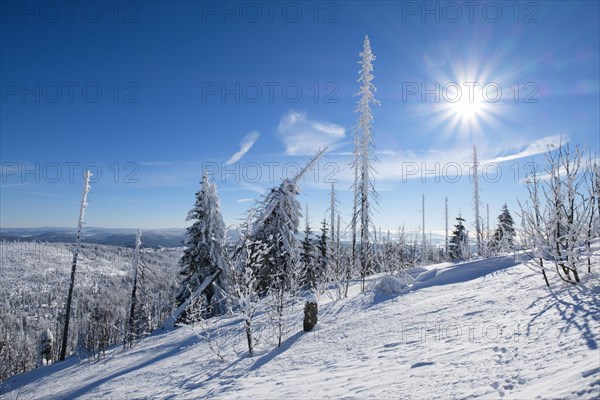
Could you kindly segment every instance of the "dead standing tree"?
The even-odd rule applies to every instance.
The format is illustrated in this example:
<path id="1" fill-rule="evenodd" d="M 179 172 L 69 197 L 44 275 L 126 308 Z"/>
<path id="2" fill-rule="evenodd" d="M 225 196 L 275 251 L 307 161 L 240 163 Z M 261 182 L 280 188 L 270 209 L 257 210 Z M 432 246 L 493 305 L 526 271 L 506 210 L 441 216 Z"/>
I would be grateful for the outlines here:
<path id="1" fill-rule="evenodd" d="M 65 317 L 62 340 L 61 350 L 59 360 L 62 361 L 65 359 L 67 350 L 68 336 L 71 309 L 77 262 L 78 256 L 80 249 L 81 233 L 85 212 L 87 205 L 87 196 L 90 189 L 90 183 L 91 173 L 88 169 L 84 176 L 84 185 L 81 203 L 77 230 L 76 241 L 73 254 L 70 283 L 66 306 Z"/>

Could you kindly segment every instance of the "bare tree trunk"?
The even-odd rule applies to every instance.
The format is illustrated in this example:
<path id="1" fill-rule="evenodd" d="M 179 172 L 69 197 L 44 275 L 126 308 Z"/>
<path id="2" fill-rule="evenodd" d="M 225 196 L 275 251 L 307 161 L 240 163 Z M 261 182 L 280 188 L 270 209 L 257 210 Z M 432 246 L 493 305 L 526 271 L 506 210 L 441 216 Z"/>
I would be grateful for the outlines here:
<path id="1" fill-rule="evenodd" d="M 542 272 L 545 282 L 548 288 L 549 287 L 550 287 L 549 281 L 548 280 L 547 275 L 544 268 L 543 260 L 540 256 L 539 261 L 539 263 L 542 270 Z"/>
<path id="2" fill-rule="evenodd" d="M 335 243 L 335 206 L 336 200 L 334 183 L 332 181 L 331 185 L 330 204 L 330 239 L 332 244 Z"/>
<path id="3" fill-rule="evenodd" d="M 448 197 L 445 197 L 445 254 L 446 260 L 448 257 L 448 209 Z"/>
<path id="4" fill-rule="evenodd" d="M 590 200 L 590 218 L 588 222 L 587 237 L 586 243 L 587 251 L 587 267 L 588 273 L 591 273 L 591 254 L 592 256 L 591 247 L 591 242 L 593 234 L 593 228 L 595 213 L 595 204 L 594 204 L 596 200 L 594 191 L 592 186 L 592 196 Z M 594 178 L 592 174 L 592 181 Z"/>
<path id="5" fill-rule="evenodd" d="M 480 215 L 480 198 L 479 187 L 478 166 L 477 151 L 476 146 L 473 146 L 473 172 L 474 176 L 473 180 L 474 184 L 474 195 L 473 202 L 474 200 L 475 222 L 477 245 L 477 251 L 480 256 L 482 252 L 482 237 Z"/>
<path id="6" fill-rule="evenodd" d="M 426 195 L 422 194 L 422 230 L 423 228 L 422 235 L 421 257 L 421 264 L 424 265 L 426 264 L 426 242 L 425 221 L 425 196 Z"/>
<path id="7" fill-rule="evenodd" d="M 73 255 L 69 289 L 66 306 L 64 327 L 63 332 L 61 350 L 59 358 L 60 362 L 64 360 L 66 356 L 70 318 L 70 316 L 75 278 L 76 268 L 78 255 L 80 248 L 81 233 L 85 211 L 87 204 L 87 195 L 90 189 L 89 182 L 92 173 L 88 170 L 84 177 L 84 185 L 80 209 L 77 232 L 75 245 Z"/>
<path id="8" fill-rule="evenodd" d="M 247 339 L 249 352 L 252 357 L 253 355 L 253 341 L 251 327 L 251 323 L 250 319 L 246 319 L 245 324 L 245 328 Z"/>

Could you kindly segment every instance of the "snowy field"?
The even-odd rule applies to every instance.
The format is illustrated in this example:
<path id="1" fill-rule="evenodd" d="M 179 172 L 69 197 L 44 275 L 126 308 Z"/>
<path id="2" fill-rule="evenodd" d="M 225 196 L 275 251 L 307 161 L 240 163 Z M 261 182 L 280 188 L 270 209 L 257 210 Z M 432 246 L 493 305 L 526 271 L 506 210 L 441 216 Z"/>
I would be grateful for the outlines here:
<path id="1" fill-rule="evenodd" d="M 146 338 L 131 350 L 113 349 L 100 361 L 91 362 L 73 357 L 64 362 L 9 379 L 0 388 L 1 397 L 7 399 L 109 398 L 113 399 L 172 398 L 412 398 L 422 399 L 475 398 L 574 398 L 591 399 L 600 397 L 600 352 L 599 348 L 600 286 L 597 275 L 585 274 L 581 285 L 575 286 L 554 282 L 551 290 L 547 289 L 540 274 L 508 257 L 455 265 L 442 264 L 412 271 L 417 278 L 411 291 L 395 297 L 368 290 L 361 295 L 358 284 L 352 285 L 350 298 L 334 302 L 323 295 L 317 328 L 309 333 L 302 332 L 300 317 L 280 348 L 266 348 L 253 357 L 246 356 L 240 320 L 232 317 L 220 319 L 212 328 L 212 347 L 221 346 L 222 361 L 217 357 L 205 340 L 184 327 Z M 214 333 L 218 330 L 223 337 L 216 339 Z"/>

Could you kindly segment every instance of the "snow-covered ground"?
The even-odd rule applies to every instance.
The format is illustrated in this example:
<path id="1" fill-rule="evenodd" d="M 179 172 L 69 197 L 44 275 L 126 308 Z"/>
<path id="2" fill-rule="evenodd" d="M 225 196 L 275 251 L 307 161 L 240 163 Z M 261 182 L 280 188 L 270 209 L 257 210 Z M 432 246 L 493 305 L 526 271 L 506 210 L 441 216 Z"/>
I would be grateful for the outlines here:
<path id="1" fill-rule="evenodd" d="M 245 339 L 237 317 L 222 318 L 218 323 L 222 339 L 213 339 L 212 346 L 222 345 L 223 362 L 209 349 L 208 343 L 185 327 L 147 337 L 130 350 L 113 349 L 100 361 L 91 362 L 75 358 L 12 378 L 0 385 L 0 397 L 8 399 L 56 399 L 89 398 L 129 399 L 156 398 L 257 398 L 359 398 L 396 399 L 505 398 L 522 399 L 545 398 L 600 398 L 600 284 L 597 274 L 584 274 L 581 285 L 571 286 L 553 279 L 550 291 L 540 275 L 510 256 L 458 265 L 442 264 L 412 271 L 417 278 L 410 292 L 393 297 L 368 290 L 361 295 L 358 284 L 353 285 L 348 299 L 335 302 L 322 296 L 317 329 L 304 334 L 300 315 L 280 348 L 270 347 L 251 358 L 244 353 Z"/>

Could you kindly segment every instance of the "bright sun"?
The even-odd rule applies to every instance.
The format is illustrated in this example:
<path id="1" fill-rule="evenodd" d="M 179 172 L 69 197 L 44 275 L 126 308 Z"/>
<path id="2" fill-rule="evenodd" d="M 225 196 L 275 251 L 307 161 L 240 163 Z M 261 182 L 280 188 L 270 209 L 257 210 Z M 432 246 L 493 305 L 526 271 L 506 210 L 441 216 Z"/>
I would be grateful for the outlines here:
<path id="1" fill-rule="evenodd" d="M 455 113 L 460 119 L 467 120 L 472 120 L 478 116 L 482 109 L 482 103 L 476 99 L 470 100 L 467 96 L 463 96 L 460 100 L 454 103 L 451 103 L 451 112 Z"/>
<path id="2" fill-rule="evenodd" d="M 427 117 L 427 128 L 446 139 L 457 138 L 471 141 L 485 136 L 492 130 L 496 130 L 504 126 L 505 122 L 512 118 L 510 106 L 502 97 L 502 85 L 507 87 L 506 80 L 509 72 L 500 73 L 496 68 L 496 61 L 477 62 L 476 57 L 466 63 L 450 64 L 448 69 L 441 73 L 440 68 L 432 68 L 432 81 L 437 84 L 428 84 L 424 102 L 429 103 L 427 107 L 422 108 L 423 112 Z M 434 86 L 436 91 L 435 103 L 431 101 L 434 97 L 429 93 Z M 493 71 L 495 79 L 490 78 Z"/>
<path id="3" fill-rule="evenodd" d="M 482 124 L 492 122 L 494 118 L 491 112 L 491 106 L 490 102 L 486 102 L 478 88 L 469 92 L 469 88 L 463 85 L 460 89 L 457 87 L 456 91 L 450 90 L 446 92 L 442 92 L 443 96 L 440 101 L 436 106 L 436 115 L 432 123 L 443 125 L 447 135 L 453 134 L 465 138 L 482 135 L 484 129 Z"/>

